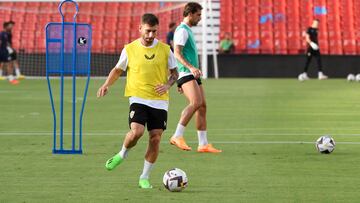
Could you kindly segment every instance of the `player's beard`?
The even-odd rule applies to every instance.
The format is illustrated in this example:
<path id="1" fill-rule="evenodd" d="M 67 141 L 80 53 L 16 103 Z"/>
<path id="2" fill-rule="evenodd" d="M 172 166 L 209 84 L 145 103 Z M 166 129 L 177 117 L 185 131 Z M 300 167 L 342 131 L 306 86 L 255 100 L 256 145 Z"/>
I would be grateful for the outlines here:
<path id="1" fill-rule="evenodd" d="M 152 44 L 155 38 L 143 38 L 143 39 L 147 46 L 153 45 Z"/>
<path id="2" fill-rule="evenodd" d="M 192 21 L 191 20 L 191 25 L 194 26 L 195 26 L 200 22 L 198 21 L 194 21 L 196 20 Z"/>

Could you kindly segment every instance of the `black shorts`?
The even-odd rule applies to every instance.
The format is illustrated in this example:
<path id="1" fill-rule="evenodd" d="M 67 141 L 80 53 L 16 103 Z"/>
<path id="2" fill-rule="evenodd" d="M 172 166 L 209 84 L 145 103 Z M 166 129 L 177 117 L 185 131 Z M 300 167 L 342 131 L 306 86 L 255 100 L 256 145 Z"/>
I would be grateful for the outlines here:
<path id="1" fill-rule="evenodd" d="M 4 62 L 6 63 L 10 61 L 10 59 L 7 49 L 0 49 L 0 62 Z"/>
<path id="2" fill-rule="evenodd" d="M 193 80 L 197 80 L 195 81 L 199 84 L 197 85 L 201 85 L 202 83 L 200 78 L 196 79 L 195 78 L 193 75 L 187 75 L 189 76 L 185 76 L 177 80 L 177 85 L 179 88 L 184 84 L 189 81 Z"/>
<path id="3" fill-rule="evenodd" d="M 161 129 L 165 130 L 167 125 L 167 111 L 165 110 L 153 108 L 146 105 L 135 103 L 134 103 L 130 105 L 129 118 L 129 126 L 131 129 L 131 123 L 134 122 L 138 123 L 145 126 L 145 123 L 147 126 L 148 131 L 155 129 Z"/>
<path id="4" fill-rule="evenodd" d="M 317 50 L 312 49 L 310 46 L 309 46 L 306 53 L 307 56 L 320 56 L 321 54 L 319 49 Z"/>
<path id="5" fill-rule="evenodd" d="M 17 60 L 17 54 L 15 50 L 10 54 L 9 55 L 10 61 L 14 61 Z"/>

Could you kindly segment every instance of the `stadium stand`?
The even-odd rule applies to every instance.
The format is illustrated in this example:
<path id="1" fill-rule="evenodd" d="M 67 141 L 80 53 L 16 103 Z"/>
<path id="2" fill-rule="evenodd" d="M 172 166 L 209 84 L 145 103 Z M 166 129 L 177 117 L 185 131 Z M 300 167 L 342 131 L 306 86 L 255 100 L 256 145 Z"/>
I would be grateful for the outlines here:
<path id="1" fill-rule="evenodd" d="M 330 1 L 322 0 L 311 1 L 305 0 L 279 1 L 271 0 L 222 0 L 220 11 L 220 38 L 226 32 L 232 32 L 237 53 L 258 54 L 299 54 L 304 52 L 305 46 L 303 39 L 303 33 L 314 18 L 320 19 L 320 45 L 324 54 L 337 55 L 354 55 L 360 53 L 360 10 L 356 9 L 360 6 L 360 1 L 354 0 L 334 0 Z M 136 3 L 136 9 L 133 3 L 99 2 L 80 2 L 81 11 L 78 17 L 79 22 L 91 23 L 93 27 L 93 52 L 102 52 L 115 53 L 127 42 L 137 37 L 137 22 L 140 16 L 132 16 L 131 13 L 142 13 L 148 11 L 157 10 L 164 4 L 160 3 Z M 44 53 L 45 43 L 33 43 L 45 40 L 43 29 L 48 21 L 60 21 L 57 11 L 58 2 L 0 2 L 0 13 L 3 21 L 14 20 L 17 24 L 14 29 L 14 39 L 22 39 L 14 41 L 14 47 L 29 53 Z M 165 25 L 171 21 L 180 19 L 181 13 L 180 9 L 176 9 L 159 14 L 160 20 Z M 160 28 L 161 33 L 166 33 L 166 25 Z M 162 34 L 159 38 L 163 39 L 166 35 Z M 172 3 L 163 3 L 170 7 Z M 118 13 L 120 15 L 106 15 Z"/>
<path id="2" fill-rule="evenodd" d="M 331 76 L 342 77 L 360 67 L 360 62 L 357 58 L 360 52 L 360 0 L 293 0 L 289 1 L 277 0 L 213 0 L 216 4 L 213 34 L 221 40 L 226 32 L 231 32 L 235 47 L 235 54 L 218 57 L 221 68 L 221 76 L 230 77 L 238 76 L 261 77 L 292 77 L 298 73 L 303 62 L 303 55 L 307 46 L 304 40 L 304 32 L 314 19 L 320 19 L 319 35 L 321 51 L 324 55 L 324 64 L 328 69 Z M 119 54 L 124 45 L 138 37 L 138 24 L 141 14 L 147 12 L 153 12 L 158 15 L 161 23 L 159 29 L 159 38 L 164 41 L 168 30 L 168 23 L 173 21 L 177 23 L 181 20 L 183 3 L 153 2 L 79 2 L 80 10 L 77 21 L 91 24 L 93 28 L 92 47 L 92 76 L 105 76 L 109 70 L 103 67 L 112 67 L 118 59 Z M 13 32 L 13 47 L 19 52 L 19 60 L 25 75 L 30 76 L 43 76 L 45 72 L 45 27 L 48 22 L 61 22 L 58 10 L 58 2 L 0 2 L 0 25 L 5 21 L 12 20 L 16 22 Z M 193 28 L 196 39 L 200 46 L 202 38 L 202 30 L 201 25 Z M 241 68 L 228 70 L 228 61 L 235 62 L 232 64 L 241 64 Z M 353 61 L 346 66 L 339 68 L 340 61 Z M 261 65 L 264 63 L 252 64 L 253 61 L 268 61 L 266 68 Z M 71 13 L 72 6 L 65 6 L 65 13 Z M 209 37 L 208 43 L 216 48 L 218 44 L 212 44 L 210 34 L 206 33 Z M 209 63 L 209 75 L 212 75 L 212 63 Z M 72 15 L 65 15 L 67 21 L 71 20 Z M 282 64 L 276 63 L 280 56 Z M 200 55 L 203 47 L 199 46 Z M 292 64 L 298 64 L 294 69 Z"/>
<path id="3" fill-rule="evenodd" d="M 286 1 L 264 0 L 245 0 L 241 1 L 235 0 L 222 0 L 221 3 L 220 37 L 226 32 L 232 32 L 237 53 L 258 54 L 303 54 L 306 47 L 303 38 L 303 33 L 311 23 L 312 19 L 320 19 L 319 33 L 320 45 L 323 54 L 336 55 L 353 55 L 360 54 L 360 10 L 359 12 L 360 1 L 356 0 L 333 0 L 329 1 L 323 0 L 298 0 Z"/>
<path id="4" fill-rule="evenodd" d="M 138 37 L 138 23 L 140 20 L 140 15 L 133 14 L 155 11 L 161 11 L 161 7 L 171 8 L 173 3 L 165 3 L 165 5 L 161 3 L 134 3 L 130 2 L 126 3 L 108 2 L 80 2 L 79 4 L 81 11 L 77 17 L 77 21 L 91 24 L 93 28 L 93 53 L 118 53 L 122 48 L 124 44 Z M 60 22 L 61 20 L 57 11 L 58 2 L 0 2 L 0 14 L 2 17 L 0 21 L 1 25 L 5 21 L 12 20 L 16 22 L 13 32 L 14 34 L 13 47 L 25 53 L 45 53 L 45 27 L 48 22 Z M 171 21 L 179 21 L 181 13 L 180 9 L 173 9 L 159 13 L 159 18 L 164 26 L 160 26 L 159 31 L 160 35 L 160 39 L 165 40 L 167 29 L 167 24 Z M 63 5 L 66 12 L 72 13 L 71 6 Z M 72 21 L 72 15 L 65 15 L 66 21 Z"/>

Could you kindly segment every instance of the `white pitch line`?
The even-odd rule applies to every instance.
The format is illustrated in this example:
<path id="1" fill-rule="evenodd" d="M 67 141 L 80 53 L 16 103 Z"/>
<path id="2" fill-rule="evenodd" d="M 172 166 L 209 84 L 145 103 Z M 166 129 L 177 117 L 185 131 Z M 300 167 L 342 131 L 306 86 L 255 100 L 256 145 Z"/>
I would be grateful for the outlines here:
<path id="1" fill-rule="evenodd" d="M 340 129 L 328 128 L 315 128 L 317 129 L 311 128 L 296 127 L 290 128 L 280 128 L 272 127 L 274 128 L 268 127 L 270 128 L 266 128 L 258 127 L 260 128 L 255 127 L 253 128 L 216 128 L 208 129 L 208 131 L 241 131 L 258 130 L 287 130 L 285 131 L 294 130 L 313 130 L 311 131 L 318 130 L 338 130 Z M 340 130 L 356 130 L 360 131 L 360 128 L 347 128 L 343 129 Z"/>
<path id="2" fill-rule="evenodd" d="M 303 141 L 211 141 L 211 143 L 220 144 L 315 144 L 315 142 Z M 336 144 L 343 144 L 356 145 L 360 145 L 360 142 L 336 142 Z M 187 143 L 190 143 L 195 144 L 199 142 L 195 141 L 187 141 Z M 163 141 L 162 144 L 168 143 L 170 142 Z"/>
<path id="3" fill-rule="evenodd" d="M 53 135 L 53 132 L 0 132 L 0 136 L 9 135 L 19 136 L 20 135 L 37 135 L 41 136 L 46 135 Z M 84 133 L 83 136 L 87 136 L 88 135 L 93 136 L 110 135 L 123 135 L 127 133 L 127 132 L 123 131 L 125 132 L 115 132 L 105 133 L 107 132 L 101 133 Z M 72 133 L 67 133 L 67 132 L 63 134 L 66 135 L 72 135 Z M 59 134 L 59 132 L 56 133 Z M 78 133 L 79 132 L 75 133 L 78 134 Z"/>
<path id="4" fill-rule="evenodd" d="M 266 127 L 259 127 L 249 128 L 243 127 L 245 128 L 210 128 L 206 130 L 209 131 L 228 131 L 232 132 L 245 131 L 301 131 L 299 130 L 304 131 L 359 131 L 360 133 L 360 128 L 346 128 L 342 129 L 330 128 L 315 128 L 317 129 L 311 128 L 295 127 L 291 128 L 287 127 L 288 128 Z M 120 131 L 113 130 L 109 130 L 105 132 L 107 132 L 116 133 Z M 37 131 L 39 132 L 34 132 L 36 133 L 40 132 L 41 133 L 45 133 L 50 132 L 52 131 Z M 196 132 L 196 130 L 188 129 L 187 132 Z M 18 132 L 20 131 L 15 131 Z M 0 91 L 1 93 L 1 89 Z"/>
<path id="5" fill-rule="evenodd" d="M 222 133 L 217 132 L 215 133 L 209 133 L 212 135 L 216 135 L 229 136 L 233 135 L 242 136 L 314 136 L 318 135 L 318 136 L 322 135 L 341 136 L 360 136 L 360 134 L 356 134 L 338 133 L 330 133 L 332 134 L 326 133 L 248 133 L 244 132 L 240 133 L 233 132 L 235 133 L 228 133 L 230 132 Z M 38 136 L 47 135 L 51 135 L 54 133 L 52 132 L 0 132 L 0 136 L 11 135 L 17 136 L 22 135 L 40 135 Z M 83 136 L 104 136 L 119 135 L 123 135 L 127 133 L 127 131 L 121 131 L 117 132 L 100 132 L 88 133 L 84 133 Z M 71 133 L 65 131 L 64 135 L 71 135 Z"/>
<path id="6" fill-rule="evenodd" d="M 221 144 L 315 144 L 315 142 L 313 141 L 213 141 L 210 143 Z M 7 133 L 2 132 L 0 135 L 52 135 L 52 133 L 48 132 L 39 132 L 35 134 L 25 133 L 26 134 L 17 132 Z M 352 145 L 360 145 L 360 142 L 336 142 L 337 144 Z M 188 141 L 188 143 L 195 144 L 199 143 L 197 142 L 199 141 Z M 162 141 L 161 144 L 167 144 L 170 142 L 166 141 Z M 100 134 L 95 134 L 98 135 L 107 135 L 102 133 Z M 117 134 L 110 134 L 113 135 L 119 135 Z"/>

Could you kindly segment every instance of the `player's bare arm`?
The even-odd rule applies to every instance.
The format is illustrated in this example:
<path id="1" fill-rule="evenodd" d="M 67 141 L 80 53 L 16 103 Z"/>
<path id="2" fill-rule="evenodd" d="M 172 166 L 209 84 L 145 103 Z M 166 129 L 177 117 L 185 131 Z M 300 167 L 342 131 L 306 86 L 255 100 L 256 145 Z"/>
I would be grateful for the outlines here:
<path id="1" fill-rule="evenodd" d="M 202 75 L 201 71 L 193 66 L 186 60 L 182 54 L 183 46 L 179 45 L 175 45 L 174 50 L 174 55 L 175 57 L 178 61 L 189 69 L 196 79 L 200 77 Z"/>
<path id="2" fill-rule="evenodd" d="M 310 36 L 307 32 L 305 35 L 305 39 L 308 44 L 309 44 L 313 41 L 310 40 Z"/>
<path id="3" fill-rule="evenodd" d="M 108 91 L 108 88 L 115 83 L 115 81 L 119 78 L 123 71 L 122 70 L 117 68 L 113 68 L 109 74 L 109 75 L 106 80 L 104 84 L 100 87 L 97 93 L 97 98 L 102 97 L 106 95 Z"/>
<path id="4" fill-rule="evenodd" d="M 177 80 L 179 75 L 177 69 L 178 68 L 173 68 L 175 69 L 170 69 L 170 75 L 167 83 L 165 84 L 160 84 L 155 87 L 155 91 L 160 95 L 162 95 L 166 93 L 171 87 L 172 86 L 174 85 Z"/>

